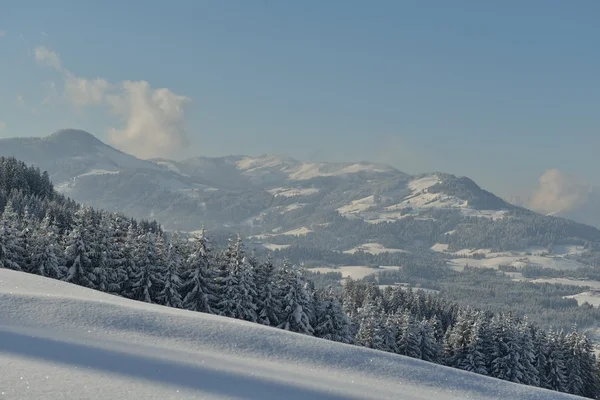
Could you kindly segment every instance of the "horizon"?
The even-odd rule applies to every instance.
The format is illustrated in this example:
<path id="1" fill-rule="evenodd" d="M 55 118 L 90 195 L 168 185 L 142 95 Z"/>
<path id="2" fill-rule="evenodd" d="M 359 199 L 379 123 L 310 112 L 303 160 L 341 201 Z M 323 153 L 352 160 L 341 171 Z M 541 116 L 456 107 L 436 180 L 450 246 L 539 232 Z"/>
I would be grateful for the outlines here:
<path id="1" fill-rule="evenodd" d="M 542 196 L 540 210 L 550 211 L 572 196 L 600 183 L 593 172 L 599 125 L 596 70 L 600 60 L 593 50 L 600 5 L 589 0 L 568 6 L 559 1 L 506 2 L 501 5 L 460 1 L 452 5 L 437 0 L 427 4 L 382 2 L 375 7 L 358 2 L 283 4 L 265 2 L 257 4 L 182 1 L 176 9 L 158 2 L 144 2 L 144 19 L 137 18 L 117 2 L 106 2 L 101 5 L 12 1 L 4 8 L 0 23 L 0 51 L 9 62 L 0 66 L 0 81 L 5 90 L 0 99 L 0 137 L 44 136 L 67 126 L 79 127 L 114 147 L 142 158 L 208 156 L 279 154 L 307 161 L 355 162 L 359 160 L 385 164 L 411 175 L 436 171 L 472 178 L 477 184 L 506 199 Z M 97 21 L 111 20 L 111 24 L 89 23 L 90 15 Z"/>

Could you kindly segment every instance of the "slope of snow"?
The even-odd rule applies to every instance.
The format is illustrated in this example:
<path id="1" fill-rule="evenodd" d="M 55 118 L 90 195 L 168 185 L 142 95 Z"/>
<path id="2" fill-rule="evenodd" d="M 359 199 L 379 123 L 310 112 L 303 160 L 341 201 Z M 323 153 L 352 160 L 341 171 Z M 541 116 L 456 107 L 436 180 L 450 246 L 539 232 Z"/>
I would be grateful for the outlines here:
<path id="1" fill-rule="evenodd" d="M 441 182 L 440 178 L 436 175 L 430 175 L 422 178 L 413 180 L 408 183 L 408 188 L 417 193 L 422 191 Z"/>
<path id="2" fill-rule="evenodd" d="M 158 170 L 159 168 L 158 166 L 151 162 L 139 159 L 133 156 L 119 151 L 109 146 L 104 146 L 100 145 L 95 147 L 98 151 L 100 153 L 120 167 L 130 169 L 136 169 L 140 168 Z"/>
<path id="3" fill-rule="evenodd" d="M 339 208 L 337 210 L 341 216 L 355 215 L 365 211 L 373 207 L 375 204 L 373 195 L 363 198 L 351 201 L 350 203 Z"/>
<path id="4" fill-rule="evenodd" d="M 359 251 L 362 251 L 366 253 L 375 254 L 373 255 L 384 253 L 390 253 L 407 252 L 406 250 L 400 249 L 391 248 L 387 248 L 382 245 L 378 243 L 366 243 L 359 246 L 353 248 L 349 250 L 344 251 L 344 253 L 353 254 Z"/>
<path id="5" fill-rule="evenodd" d="M 305 227 L 303 227 L 295 229 L 281 233 L 281 235 L 296 236 L 303 236 L 308 234 L 309 233 L 313 232 L 312 230 Z"/>
<path id="6" fill-rule="evenodd" d="M 578 305 L 581 305 L 586 302 L 596 307 L 600 307 L 600 292 L 597 290 L 590 291 L 584 292 L 578 294 L 569 296 L 565 296 L 565 298 L 569 298 L 577 300 Z"/>
<path id="7" fill-rule="evenodd" d="M 7 366 L 0 375 L 1 397 L 8 399 L 113 399 L 121 398 L 160 399 L 309 399 L 315 400 L 368 399 L 565 399 L 574 397 L 505 382 L 387 353 L 322 340 L 236 320 L 131 301 L 45 278 L 7 270 L 0 270 L 0 365 Z"/>
<path id="8" fill-rule="evenodd" d="M 286 197 L 303 196 L 307 196 L 315 194 L 319 192 L 319 188 L 298 188 L 283 187 L 279 188 L 268 190 L 268 192 L 276 197 L 281 196 Z"/>
<path id="9" fill-rule="evenodd" d="M 394 267 L 389 266 L 385 267 L 373 268 L 365 266 L 343 266 L 337 268 L 321 267 L 313 268 L 309 269 L 314 272 L 326 273 L 333 272 L 338 272 L 342 274 L 342 278 L 349 278 L 359 280 L 371 275 L 378 273 L 385 269 L 397 269 L 401 268 L 396 266 Z"/>

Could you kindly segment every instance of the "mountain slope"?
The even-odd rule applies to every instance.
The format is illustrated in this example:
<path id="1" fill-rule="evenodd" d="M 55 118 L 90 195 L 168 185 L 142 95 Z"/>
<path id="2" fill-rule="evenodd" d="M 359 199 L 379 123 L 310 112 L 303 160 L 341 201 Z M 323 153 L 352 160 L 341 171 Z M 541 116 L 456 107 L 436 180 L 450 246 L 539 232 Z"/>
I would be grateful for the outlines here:
<path id="1" fill-rule="evenodd" d="M 56 189 L 80 202 L 111 211 L 120 211 L 138 219 L 155 218 L 168 229 L 192 231 L 205 227 L 223 231 L 221 237 L 238 232 L 253 239 L 258 247 L 280 249 L 280 255 L 297 262 L 304 261 L 309 265 L 337 264 L 354 265 L 378 264 L 389 265 L 437 265 L 467 249 L 480 249 L 490 253 L 518 250 L 523 252 L 532 247 L 548 248 L 557 245 L 577 245 L 600 244 L 600 231 L 562 219 L 542 216 L 510 204 L 481 188 L 469 178 L 440 173 L 411 176 L 388 166 L 368 162 L 346 163 L 304 162 L 279 155 L 210 157 L 197 157 L 179 161 L 162 159 L 140 160 L 108 146 L 84 131 L 62 130 L 43 139 L 0 139 L 0 156 L 14 156 L 48 171 Z"/>
<path id="2" fill-rule="evenodd" d="M 11 366 L 0 375 L 0 385 L 3 397 L 25 399 L 52 398 L 108 399 L 119 398 L 173 399 L 191 398 L 218 399 L 244 398 L 253 399 L 430 399 L 567 399 L 576 397 L 510 383 L 382 352 L 326 341 L 236 320 L 131 301 L 61 282 L 9 270 L 0 271 L 0 364 Z"/>

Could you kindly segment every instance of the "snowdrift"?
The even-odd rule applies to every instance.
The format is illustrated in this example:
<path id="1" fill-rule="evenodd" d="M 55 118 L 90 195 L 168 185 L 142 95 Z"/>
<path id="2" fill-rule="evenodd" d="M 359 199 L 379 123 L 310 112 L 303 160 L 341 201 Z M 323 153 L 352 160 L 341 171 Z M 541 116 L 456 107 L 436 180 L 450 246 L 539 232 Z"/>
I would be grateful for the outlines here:
<path id="1" fill-rule="evenodd" d="M 0 270 L 0 399 L 193 399 L 309 399 L 313 400 L 366 399 L 573 399 L 577 397 L 505 382 L 392 354 L 331 342 L 237 320 L 131 301 L 66 283 L 14 271 Z"/>

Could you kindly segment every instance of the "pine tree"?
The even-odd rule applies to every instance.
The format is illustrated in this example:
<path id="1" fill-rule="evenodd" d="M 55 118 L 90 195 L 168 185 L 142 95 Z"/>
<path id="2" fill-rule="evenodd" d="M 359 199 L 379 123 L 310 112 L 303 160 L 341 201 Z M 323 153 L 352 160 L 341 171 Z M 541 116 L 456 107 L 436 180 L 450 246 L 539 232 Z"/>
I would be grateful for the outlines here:
<path id="1" fill-rule="evenodd" d="M 282 301 L 282 316 L 278 327 L 287 330 L 312 335 L 314 330 L 310 323 L 310 319 L 305 310 L 308 308 L 311 299 L 305 288 L 301 273 L 297 268 L 292 266 L 285 260 L 283 266 L 279 272 L 279 292 L 284 294 Z"/>
<path id="2" fill-rule="evenodd" d="M 231 242 L 225 258 L 228 273 L 222 281 L 220 300 L 218 307 L 221 314 L 228 317 L 241 319 L 253 322 L 257 320 L 255 298 L 257 295 L 252 270 L 248 264 L 244 252 L 242 240 L 239 235 L 235 243 Z"/>
<path id="3" fill-rule="evenodd" d="M 189 256 L 186 263 L 186 271 L 184 274 L 184 282 L 182 288 L 184 294 L 183 304 L 186 309 L 194 311 L 212 313 L 217 299 L 216 294 L 215 275 L 210 265 L 211 259 L 211 250 L 206 236 L 203 230 L 201 236 L 195 237 L 193 251 Z"/>
<path id="4" fill-rule="evenodd" d="M 54 225 L 49 216 L 46 216 L 36 230 L 33 232 L 31 244 L 31 265 L 35 268 L 32 272 L 42 276 L 57 279 L 65 279 L 67 272 L 63 253 L 60 245 L 56 226 Z"/>
<path id="5" fill-rule="evenodd" d="M 548 337 L 545 356 L 546 360 L 544 369 L 545 371 L 545 381 L 550 389 L 563 392 L 566 391 L 567 382 L 566 381 L 565 356 L 563 351 L 564 347 L 563 344 L 564 334 L 550 331 Z"/>
<path id="6" fill-rule="evenodd" d="M 162 267 L 159 273 L 161 275 L 163 283 L 161 290 L 157 296 L 157 303 L 170 307 L 182 308 L 183 304 L 180 292 L 181 283 L 180 272 L 180 268 L 182 264 L 182 241 L 178 233 L 175 232 L 167 244 L 167 250 L 162 261 Z"/>
<path id="7" fill-rule="evenodd" d="M 482 316 L 478 316 L 471 330 L 463 357 L 457 367 L 464 370 L 484 375 L 488 375 L 486 356 L 490 351 L 490 344 L 488 340 L 487 324 Z"/>
<path id="8" fill-rule="evenodd" d="M 5 207 L 1 220 L 0 229 L 0 267 L 21 271 L 25 263 L 25 247 L 24 249 L 21 233 L 21 222 L 18 215 L 15 211 L 12 205 L 12 201 L 9 200 Z"/>
<path id="9" fill-rule="evenodd" d="M 275 267 L 269 257 L 266 262 L 257 264 L 255 276 L 257 284 L 257 312 L 258 322 L 264 325 L 271 326 L 278 326 L 280 322 L 280 318 L 282 310 L 282 306 L 280 298 L 281 293 L 279 293 L 276 278 Z"/>
<path id="10" fill-rule="evenodd" d="M 439 345 L 435 339 L 435 335 L 433 327 L 429 320 L 423 319 L 418 326 L 418 334 L 420 338 L 420 358 L 425 361 L 437 363 L 441 362 L 440 361 L 440 350 Z"/>
<path id="11" fill-rule="evenodd" d="M 136 246 L 133 253 L 135 269 L 130 280 L 132 295 L 133 299 L 150 303 L 156 303 L 157 298 L 162 282 L 158 269 L 158 256 L 156 246 L 156 235 L 151 232 L 146 233 L 138 236 Z"/>
<path id="12" fill-rule="evenodd" d="M 413 317 L 407 309 L 402 315 L 401 320 L 401 325 L 399 331 L 399 336 L 397 341 L 398 345 L 399 354 L 405 355 L 409 357 L 420 359 L 421 357 L 421 338 L 419 335 L 418 327 Z"/>
<path id="13" fill-rule="evenodd" d="M 90 221 L 91 209 L 83 208 L 75 213 L 75 219 L 73 228 L 69 233 L 67 237 L 65 253 L 65 257 L 68 269 L 67 275 L 65 281 L 94 289 L 96 278 L 93 273 L 92 259 L 94 255 L 90 246 L 91 238 L 88 230 L 85 225 Z"/>

